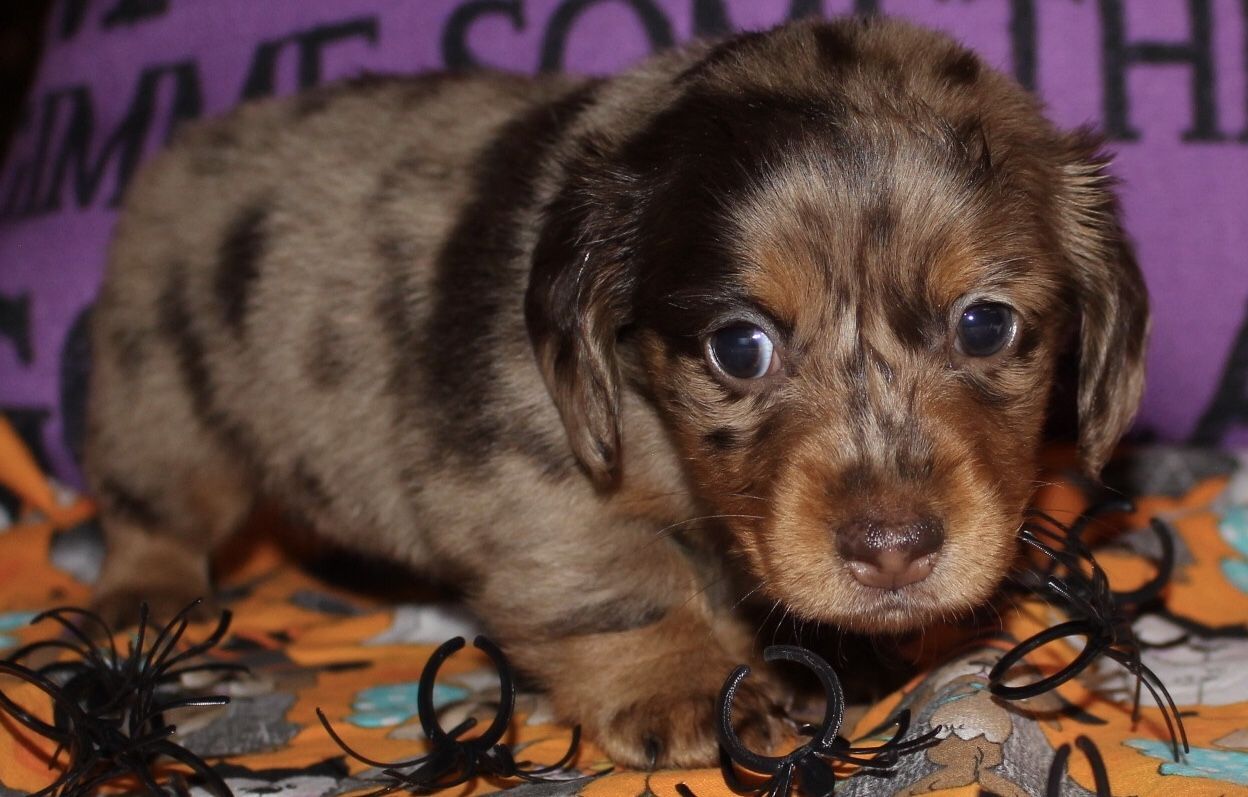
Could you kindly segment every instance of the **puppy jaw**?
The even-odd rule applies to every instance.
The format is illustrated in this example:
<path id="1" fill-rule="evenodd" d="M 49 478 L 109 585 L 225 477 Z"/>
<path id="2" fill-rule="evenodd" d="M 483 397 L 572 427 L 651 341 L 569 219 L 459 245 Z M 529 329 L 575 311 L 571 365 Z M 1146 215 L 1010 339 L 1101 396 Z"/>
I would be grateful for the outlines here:
<path id="1" fill-rule="evenodd" d="M 1016 532 L 1032 490 L 1044 403 L 1028 401 L 1003 417 L 989 417 L 967 396 L 967 388 L 933 368 L 911 368 L 910 379 L 936 382 L 925 391 L 903 387 L 891 392 L 869 377 L 876 405 L 903 404 L 913 423 L 898 422 L 899 406 L 881 415 L 849 412 L 851 385 L 834 388 L 820 381 L 786 385 L 771 402 L 727 402 L 705 375 L 692 376 L 684 369 L 698 367 L 662 354 L 656 371 L 681 387 L 662 390 L 664 407 L 700 496 L 731 533 L 731 547 L 740 553 L 762 586 L 760 594 L 779 601 L 799 616 L 862 631 L 900 631 L 968 609 L 984 601 L 1002 580 L 1016 553 Z M 858 518 L 886 516 L 892 513 L 932 515 L 944 525 L 945 539 L 927 579 L 897 590 L 874 589 L 858 583 L 837 550 L 837 530 Z M 647 348 L 660 351 L 663 346 L 651 337 Z M 910 401 L 900 401 L 895 393 L 910 394 Z"/>
<path id="2" fill-rule="evenodd" d="M 1016 554 L 1015 539 L 1034 466 L 1027 457 L 977 455 L 969 438 L 950 433 L 934 443 L 936 453 L 929 477 L 916 480 L 881 462 L 868 467 L 865 477 L 859 456 L 839 462 L 826 438 L 813 434 L 790 455 L 790 464 L 778 472 L 769 518 L 737 538 L 768 594 L 783 601 L 794 614 L 859 631 L 903 631 L 939 619 L 946 619 L 983 602 L 997 586 Z M 857 582 L 837 548 L 836 537 L 846 523 L 861 515 L 886 515 L 896 512 L 928 514 L 942 522 L 946 535 L 928 576 L 921 581 L 895 590 L 872 588 Z M 1011 471 L 1004 480 L 996 469 Z"/>
<path id="3" fill-rule="evenodd" d="M 924 418 L 917 425 L 857 424 L 830 392 L 818 409 L 811 405 L 787 408 L 768 424 L 758 425 L 749 443 L 727 452 L 712 452 L 695 435 L 679 434 L 702 499 L 723 519 L 732 543 L 761 584 L 760 596 L 779 601 L 798 616 L 861 631 L 901 631 L 972 608 L 989 597 L 1007 571 L 1016 554 L 1016 534 L 1033 485 L 1042 411 L 1013 423 L 982 424 L 982 413 L 949 418 L 950 408 L 934 401 L 914 413 Z M 894 513 L 929 515 L 938 519 L 946 534 L 928 578 L 894 591 L 861 585 L 836 547 L 838 530 L 858 518 L 887 516 Z M 751 421 L 740 419 L 741 428 L 749 428 Z"/>

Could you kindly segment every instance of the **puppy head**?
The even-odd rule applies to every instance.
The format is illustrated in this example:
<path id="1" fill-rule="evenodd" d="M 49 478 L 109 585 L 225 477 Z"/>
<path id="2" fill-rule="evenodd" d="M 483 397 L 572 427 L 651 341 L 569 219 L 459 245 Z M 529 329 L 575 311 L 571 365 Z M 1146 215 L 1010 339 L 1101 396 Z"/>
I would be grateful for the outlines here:
<path id="1" fill-rule="evenodd" d="M 619 447 L 629 443 L 618 424 L 622 340 L 641 365 L 635 377 L 661 410 L 703 501 L 728 520 L 733 542 L 770 594 L 798 615 L 861 630 L 905 629 L 974 605 L 989 596 L 1014 559 L 1017 527 L 1033 489 L 1037 454 L 1060 355 L 1077 351 L 1080 455 L 1088 472 L 1096 473 L 1127 426 L 1140 396 L 1147 313 L 1144 286 L 1123 234 L 1094 141 L 1053 130 L 1029 95 L 946 38 L 896 22 L 799 24 L 732 40 L 707 50 L 672 78 L 669 100 L 627 137 L 584 137 L 537 247 L 527 309 L 535 348 L 579 459 L 603 485 L 618 477 Z"/>

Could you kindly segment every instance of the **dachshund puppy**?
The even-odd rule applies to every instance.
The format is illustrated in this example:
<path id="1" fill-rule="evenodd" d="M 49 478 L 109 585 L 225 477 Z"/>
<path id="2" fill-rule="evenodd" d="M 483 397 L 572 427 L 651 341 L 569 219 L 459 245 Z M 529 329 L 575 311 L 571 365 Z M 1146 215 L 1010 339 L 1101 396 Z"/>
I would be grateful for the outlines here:
<path id="1" fill-rule="evenodd" d="M 119 224 L 95 320 L 88 470 L 110 547 L 96 604 L 116 617 L 146 598 L 166 613 L 210 589 L 209 554 L 238 527 L 260 496 L 279 499 L 334 542 L 454 580 L 512 659 L 545 687 L 564 720 L 581 723 L 614 760 L 631 765 L 709 765 L 715 760 L 714 699 L 730 668 L 751 658 L 755 628 L 738 611 L 752 603 L 848 630 L 895 633 L 970 609 L 989 598 L 1012 562 L 1055 384 L 1067 355 L 1077 361 L 1078 450 L 1088 473 L 1097 473 L 1132 417 L 1141 391 L 1147 300 L 1094 139 L 1054 129 L 1033 97 L 947 37 L 882 19 L 800 23 L 665 53 L 611 80 L 489 75 L 370 79 L 242 107 L 223 119 L 191 126 L 135 180 Z M 741 723 L 763 743 L 774 726 L 775 688 L 756 678 L 737 702 Z"/>

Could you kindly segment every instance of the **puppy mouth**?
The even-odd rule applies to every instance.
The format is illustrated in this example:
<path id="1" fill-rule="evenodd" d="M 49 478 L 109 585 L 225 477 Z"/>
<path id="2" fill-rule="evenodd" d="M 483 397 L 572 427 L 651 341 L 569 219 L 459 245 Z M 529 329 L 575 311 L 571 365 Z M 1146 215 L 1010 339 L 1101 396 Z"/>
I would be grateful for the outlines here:
<path id="1" fill-rule="evenodd" d="M 954 609 L 939 589 L 924 580 L 892 588 L 877 587 L 855 583 L 848 589 L 850 600 L 840 607 L 834 619 L 836 624 L 854 631 L 871 631 L 904 632 L 943 616 L 949 616 Z"/>
<path id="2" fill-rule="evenodd" d="M 896 513 L 888 522 L 865 523 L 852 520 L 831 524 L 820 514 L 784 508 L 751 529 L 744 552 L 756 578 L 763 583 L 763 593 L 786 607 L 792 615 L 814 622 L 865 634 L 909 632 L 929 623 L 955 622 L 991 599 L 1012 566 L 1017 550 L 1017 522 L 1011 511 L 952 512 L 935 510 L 913 512 L 913 518 Z M 848 517 L 872 517 L 866 512 Z"/>
<path id="3" fill-rule="evenodd" d="M 964 614 L 987 598 L 997 582 L 964 583 L 954 572 L 957 557 L 950 552 L 935 552 L 924 557 L 917 567 L 928 571 L 923 578 L 875 586 L 864 582 L 855 571 L 861 564 L 842 560 L 826 563 L 820 590 L 805 589 L 803 584 L 781 579 L 772 581 L 772 591 L 796 615 L 851 631 L 863 633 L 904 633 L 930 623 L 950 620 Z"/>

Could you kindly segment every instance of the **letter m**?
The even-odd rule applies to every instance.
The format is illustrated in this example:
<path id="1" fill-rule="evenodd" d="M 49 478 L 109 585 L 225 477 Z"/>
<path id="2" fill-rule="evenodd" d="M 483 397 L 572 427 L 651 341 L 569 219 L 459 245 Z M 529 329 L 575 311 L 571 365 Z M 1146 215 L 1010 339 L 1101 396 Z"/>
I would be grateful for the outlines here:
<path id="1" fill-rule="evenodd" d="M 107 201 L 109 206 L 117 205 L 142 156 L 155 113 L 160 86 L 167 77 L 173 81 L 173 94 L 163 137 L 168 139 L 179 122 L 200 115 L 202 102 L 198 73 L 192 61 L 150 67 L 142 71 L 130 104 L 118 127 L 109 133 L 92 158 L 91 154 L 96 137 L 96 119 L 90 91 L 86 86 L 78 86 L 48 95 L 45 99 L 45 125 L 49 122 L 57 107 L 70 106 L 69 119 L 54 157 L 51 178 L 33 212 L 38 214 L 56 211 L 62 207 L 62 195 L 67 182 L 72 186 L 74 200 L 79 208 L 92 205 L 112 163 L 116 163 L 114 185 Z"/>

